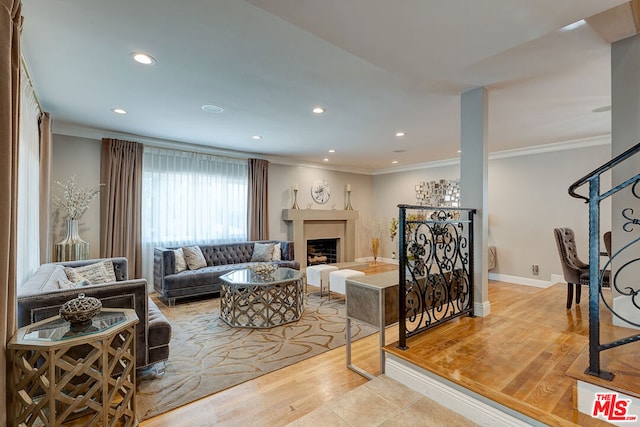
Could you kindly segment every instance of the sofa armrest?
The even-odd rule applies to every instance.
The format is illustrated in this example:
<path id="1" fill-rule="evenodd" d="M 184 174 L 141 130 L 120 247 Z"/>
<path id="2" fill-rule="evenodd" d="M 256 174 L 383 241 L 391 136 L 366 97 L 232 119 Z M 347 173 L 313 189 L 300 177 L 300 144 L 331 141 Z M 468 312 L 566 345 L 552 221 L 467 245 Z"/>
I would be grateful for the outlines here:
<path id="1" fill-rule="evenodd" d="M 172 249 L 160 248 L 154 248 L 154 289 L 161 294 L 163 294 L 164 286 L 164 277 L 176 273 L 175 253 Z"/>
<path id="2" fill-rule="evenodd" d="M 293 261 L 295 257 L 294 250 L 294 242 L 292 241 L 281 241 L 281 246 L 282 260 Z"/>
<path id="3" fill-rule="evenodd" d="M 143 366 L 147 364 L 148 308 L 147 283 L 146 279 L 135 279 L 131 280 L 92 285 L 29 295 L 19 296 L 17 300 L 18 306 L 18 328 L 41 320 L 58 315 L 61 305 L 72 299 L 77 298 L 78 294 L 83 293 L 88 297 L 98 298 L 106 308 L 125 308 L 134 309 L 139 319 L 136 329 L 136 352 L 137 366 Z"/>

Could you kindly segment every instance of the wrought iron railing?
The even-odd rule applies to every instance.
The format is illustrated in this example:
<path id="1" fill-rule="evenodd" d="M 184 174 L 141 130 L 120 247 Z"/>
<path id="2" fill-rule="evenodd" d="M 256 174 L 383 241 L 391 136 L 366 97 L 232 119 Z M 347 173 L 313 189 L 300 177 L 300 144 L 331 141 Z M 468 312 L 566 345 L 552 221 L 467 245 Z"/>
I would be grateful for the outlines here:
<path id="1" fill-rule="evenodd" d="M 629 187 L 634 197 L 640 199 L 640 192 L 638 186 L 640 182 L 640 173 L 634 176 L 604 192 L 600 190 L 600 181 L 601 175 L 640 151 L 640 144 L 637 144 L 574 183 L 569 188 L 569 194 L 573 197 L 585 200 L 589 205 L 589 273 L 590 277 L 589 294 L 589 366 L 585 373 L 609 380 L 613 379 L 613 374 L 601 369 L 600 362 L 600 352 L 609 349 L 640 340 L 640 334 L 634 335 L 604 344 L 600 343 L 600 301 L 616 317 L 634 326 L 640 327 L 638 323 L 632 321 L 613 309 L 613 305 L 606 301 L 603 291 L 603 285 L 604 271 L 610 268 L 612 261 L 624 253 L 628 252 L 640 239 L 640 235 L 613 253 L 602 269 L 600 269 L 600 202 Z M 640 260 L 640 258 L 635 257 L 621 265 L 610 278 L 610 288 L 620 295 L 630 297 L 634 308 L 640 309 L 640 284 L 623 283 L 621 272 Z M 639 231 L 632 226 L 640 224 L 640 220 L 633 218 L 634 212 L 633 208 L 624 208 L 621 213 L 622 217 L 626 220 L 622 227 L 625 232 Z M 578 194 L 575 190 L 588 183 L 589 196 Z"/>
<path id="2" fill-rule="evenodd" d="M 407 338 L 465 314 L 473 315 L 473 221 L 474 209 L 399 205 L 399 311 L 399 348 L 404 349 L 408 348 L 406 342 Z"/>

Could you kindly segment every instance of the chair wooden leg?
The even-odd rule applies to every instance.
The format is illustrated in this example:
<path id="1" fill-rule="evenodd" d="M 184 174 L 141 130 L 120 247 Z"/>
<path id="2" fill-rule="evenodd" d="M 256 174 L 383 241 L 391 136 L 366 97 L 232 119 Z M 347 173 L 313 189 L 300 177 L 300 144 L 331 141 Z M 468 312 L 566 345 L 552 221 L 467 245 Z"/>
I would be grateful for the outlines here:
<path id="1" fill-rule="evenodd" d="M 572 305 L 573 295 L 573 286 L 575 286 L 571 283 L 568 283 L 567 286 L 567 299 L 566 308 L 569 309 L 570 309 Z"/>
<path id="2" fill-rule="evenodd" d="M 582 287 L 580 284 L 576 284 L 575 287 L 576 298 L 575 299 L 576 304 L 580 304 L 581 298 L 581 291 Z"/>

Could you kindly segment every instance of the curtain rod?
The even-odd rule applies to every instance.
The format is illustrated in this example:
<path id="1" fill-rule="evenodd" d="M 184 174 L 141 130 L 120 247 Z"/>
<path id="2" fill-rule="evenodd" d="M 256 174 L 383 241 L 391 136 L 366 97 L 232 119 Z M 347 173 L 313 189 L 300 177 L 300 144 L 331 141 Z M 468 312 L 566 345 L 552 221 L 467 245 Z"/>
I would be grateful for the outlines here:
<path id="1" fill-rule="evenodd" d="M 40 112 L 41 115 L 44 111 L 37 95 L 29 70 L 23 55 L 22 56 L 22 52 L 20 56 L 21 60 L 21 64 L 26 74 L 28 81 L 28 82 L 32 89 L 35 100 Z"/>

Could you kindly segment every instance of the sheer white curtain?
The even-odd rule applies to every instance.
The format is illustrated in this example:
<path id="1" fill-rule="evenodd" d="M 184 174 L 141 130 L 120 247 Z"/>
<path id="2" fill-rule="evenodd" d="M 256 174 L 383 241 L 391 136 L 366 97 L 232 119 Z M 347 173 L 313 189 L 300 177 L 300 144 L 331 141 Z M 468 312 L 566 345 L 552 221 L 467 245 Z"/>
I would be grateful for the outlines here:
<path id="1" fill-rule="evenodd" d="M 18 192 L 17 251 L 16 279 L 19 287 L 37 269 L 40 263 L 39 216 L 39 125 L 38 121 L 41 114 L 34 91 L 24 67 L 21 67 L 21 88 L 19 128 Z"/>
<path id="2" fill-rule="evenodd" d="M 220 243 L 247 240 L 247 207 L 248 173 L 247 161 L 219 157 L 205 154 L 149 147 L 145 147 L 143 159 L 142 210 L 143 275 L 151 284 L 153 280 L 153 255 L 155 247 L 172 247 L 203 243 Z"/>

